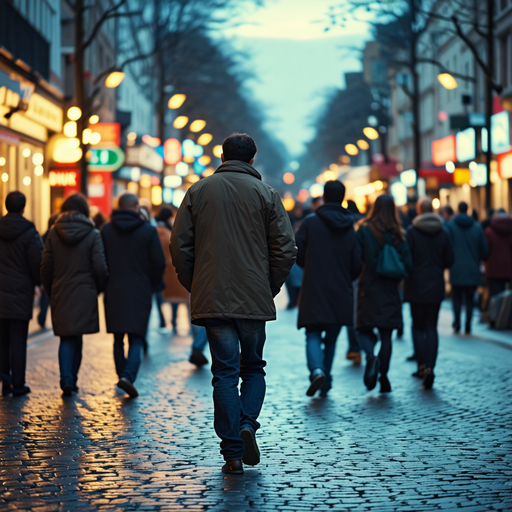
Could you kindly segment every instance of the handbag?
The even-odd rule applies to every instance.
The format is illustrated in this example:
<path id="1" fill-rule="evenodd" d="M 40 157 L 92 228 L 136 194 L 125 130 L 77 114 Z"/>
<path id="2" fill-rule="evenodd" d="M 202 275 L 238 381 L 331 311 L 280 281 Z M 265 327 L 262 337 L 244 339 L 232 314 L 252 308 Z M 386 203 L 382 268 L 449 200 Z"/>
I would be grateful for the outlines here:
<path id="1" fill-rule="evenodd" d="M 386 232 L 384 241 L 384 245 L 380 252 L 377 263 L 376 270 L 376 274 L 382 277 L 396 280 L 400 280 L 406 277 L 406 273 L 405 266 L 400 255 L 392 243 L 391 236 Z"/>

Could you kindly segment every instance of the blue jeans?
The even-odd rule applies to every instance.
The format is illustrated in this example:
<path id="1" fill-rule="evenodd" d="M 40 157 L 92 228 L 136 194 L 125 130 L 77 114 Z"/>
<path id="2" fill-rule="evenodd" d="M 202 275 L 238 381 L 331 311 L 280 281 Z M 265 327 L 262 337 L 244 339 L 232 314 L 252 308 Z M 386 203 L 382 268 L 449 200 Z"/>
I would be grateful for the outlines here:
<path id="1" fill-rule="evenodd" d="M 392 351 L 392 329 L 386 329 L 378 328 L 381 340 L 381 346 L 379 354 L 380 367 L 379 374 L 386 376 L 389 369 L 390 360 Z M 367 361 L 374 356 L 374 347 L 376 342 L 376 338 L 371 329 L 363 329 L 358 332 L 358 339 L 361 347 L 366 354 Z"/>
<path id="2" fill-rule="evenodd" d="M 125 358 L 124 347 L 124 333 L 114 333 L 114 359 L 116 370 L 118 377 L 127 379 L 130 383 L 134 383 L 141 363 L 144 345 L 144 339 L 134 334 L 128 334 L 129 345 L 128 356 L 129 357 Z"/>
<path id="3" fill-rule="evenodd" d="M 192 325 L 192 330 L 194 338 L 193 340 L 192 349 L 197 351 L 203 352 L 208 342 L 207 336 L 206 329 L 203 327 Z"/>
<path id="4" fill-rule="evenodd" d="M 214 426 L 216 433 L 221 440 L 221 453 L 225 460 L 241 460 L 244 453 L 245 446 L 240 436 L 241 428 L 249 428 L 256 432 L 260 425 L 257 420 L 263 404 L 266 389 L 264 368 L 266 364 L 262 357 L 265 340 L 265 321 L 244 319 L 228 319 L 222 320 L 206 319 L 206 330 L 212 358 L 214 413 Z M 242 380 L 240 394 L 238 388 L 239 376 Z"/>
<path id="5" fill-rule="evenodd" d="M 341 329 L 341 325 L 326 325 L 322 330 L 314 329 L 316 330 L 306 328 L 306 352 L 308 368 L 310 372 L 316 369 L 320 369 L 325 373 L 326 377 L 324 384 L 320 391 L 326 393 L 332 386 L 331 370 L 335 353 L 335 345 Z"/>
<path id="6" fill-rule="evenodd" d="M 60 382 L 61 388 L 64 386 L 68 386 L 72 387 L 76 386 L 78 376 L 78 372 L 81 364 L 83 340 L 81 335 L 75 336 L 65 336 L 61 337 L 58 354 L 60 373 Z"/>
<path id="7" fill-rule="evenodd" d="M 152 295 L 154 296 L 158 312 L 159 318 L 159 326 L 160 328 L 164 328 L 166 327 L 166 323 L 165 318 L 162 311 L 162 306 L 164 302 L 162 292 L 156 292 Z"/>
<path id="8" fill-rule="evenodd" d="M 355 352 L 359 353 L 361 349 L 360 348 L 356 332 L 355 327 L 351 326 L 347 326 L 347 330 L 349 343 L 348 352 Z"/>

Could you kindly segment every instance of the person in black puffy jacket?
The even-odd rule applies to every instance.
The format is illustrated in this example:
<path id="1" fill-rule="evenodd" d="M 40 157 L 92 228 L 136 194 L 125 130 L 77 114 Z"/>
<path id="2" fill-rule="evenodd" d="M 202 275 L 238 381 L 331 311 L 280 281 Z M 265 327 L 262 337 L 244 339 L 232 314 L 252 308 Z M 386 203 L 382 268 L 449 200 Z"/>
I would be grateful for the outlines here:
<path id="1" fill-rule="evenodd" d="M 39 271 L 43 248 L 41 240 L 34 224 L 23 217 L 26 199 L 21 192 L 16 191 L 8 193 L 5 203 L 8 214 L 0 220 L 0 377 L 3 382 L 2 394 L 23 395 L 30 392 L 30 388 L 25 385 L 25 375 L 28 327 L 33 311 L 34 287 L 40 284 Z"/>

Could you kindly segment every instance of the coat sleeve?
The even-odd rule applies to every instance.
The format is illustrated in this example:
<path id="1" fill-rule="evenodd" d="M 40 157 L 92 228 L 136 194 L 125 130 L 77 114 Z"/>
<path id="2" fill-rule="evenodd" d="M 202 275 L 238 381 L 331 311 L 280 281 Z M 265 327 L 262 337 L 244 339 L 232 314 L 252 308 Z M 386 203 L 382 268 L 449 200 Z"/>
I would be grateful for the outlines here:
<path id="1" fill-rule="evenodd" d="M 444 268 L 448 268 L 452 267 L 455 262 L 455 258 L 451 241 L 448 235 L 446 238 L 443 251 L 443 262 Z"/>
<path id="2" fill-rule="evenodd" d="M 359 248 L 361 260 L 364 265 L 365 261 L 365 246 L 364 227 L 360 226 L 356 233 L 356 238 L 357 244 Z"/>
<path id="3" fill-rule="evenodd" d="M 27 251 L 27 257 L 32 278 L 35 285 L 40 285 L 41 283 L 40 269 L 42 260 L 43 246 L 41 239 L 37 231 L 34 229 L 28 242 Z"/>
<path id="4" fill-rule="evenodd" d="M 104 247 L 101 235 L 99 231 L 95 230 L 91 255 L 93 274 L 95 278 L 99 292 L 104 290 L 109 276 Z"/>
<path id="5" fill-rule="evenodd" d="M 481 226 L 479 224 L 478 226 L 478 230 L 480 253 L 480 259 L 484 261 L 486 261 L 489 255 L 489 246 L 488 246 L 484 232 Z"/>
<path id="6" fill-rule="evenodd" d="M 171 235 L 170 248 L 172 263 L 176 270 L 178 279 L 187 291 L 191 292 L 195 257 L 195 234 L 192 213 L 192 207 L 190 193 L 189 189 L 178 211 Z"/>
<path id="7" fill-rule="evenodd" d="M 288 215 L 277 192 L 274 192 L 272 209 L 270 213 L 267 244 L 268 243 L 270 275 L 270 285 L 272 293 L 274 297 L 278 294 L 296 260 L 297 254 L 297 248 L 293 231 Z"/>
<path id="8" fill-rule="evenodd" d="M 361 273 L 363 264 L 360 244 L 358 243 L 357 238 L 357 234 L 353 232 L 353 238 L 351 258 L 351 270 L 350 268 L 352 282 L 359 277 Z"/>
<path id="9" fill-rule="evenodd" d="M 166 266 L 166 259 L 157 229 L 153 229 L 153 233 L 150 241 L 149 250 L 149 257 L 151 270 L 150 271 L 150 279 L 153 289 L 162 288 L 162 281 Z M 163 285 L 164 289 L 165 285 Z"/>
<path id="10" fill-rule="evenodd" d="M 303 268 L 305 267 L 307 250 L 308 246 L 308 219 L 305 219 L 302 223 L 299 229 L 295 235 L 295 237 L 297 248 L 297 259 L 296 261 L 297 265 Z"/>
<path id="11" fill-rule="evenodd" d="M 53 252 L 51 240 L 51 237 L 49 236 L 46 241 L 43 252 L 40 271 L 41 278 L 41 282 L 44 287 L 46 293 L 50 298 L 52 289 L 53 277 Z"/>
<path id="12" fill-rule="evenodd" d="M 405 269 L 408 274 L 412 269 L 413 265 L 413 263 L 411 253 L 408 243 L 404 241 L 400 243 L 400 244 L 397 248 L 398 251 L 404 263 Z"/>

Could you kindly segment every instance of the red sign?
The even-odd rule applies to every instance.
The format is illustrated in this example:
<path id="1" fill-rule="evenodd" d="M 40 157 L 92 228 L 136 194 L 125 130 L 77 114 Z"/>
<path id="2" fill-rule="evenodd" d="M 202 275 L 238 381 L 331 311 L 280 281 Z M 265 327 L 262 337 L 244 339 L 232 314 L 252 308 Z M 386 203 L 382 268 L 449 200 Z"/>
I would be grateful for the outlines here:
<path id="1" fill-rule="evenodd" d="M 120 136 L 121 132 L 120 123 L 111 122 L 113 123 L 99 123 L 90 126 L 92 132 L 98 132 L 101 136 L 100 145 L 111 145 L 120 146 Z"/>
<path id="2" fill-rule="evenodd" d="M 397 158 L 388 155 L 387 162 L 383 154 L 378 153 L 373 155 L 372 156 L 372 163 L 379 169 L 379 178 L 387 178 L 398 175 L 397 166 L 398 162 Z"/>
<path id="3" fill-rule="evenodd" d="M 181 145 L 180 141 L 174 138 L 169 138 L 164 143 L 164 160 L 167 165 L 174 165 L 180 162 L 182 157 Z"/>
<path id="4" fill-rule="evenodd" d="M 110 215 L 112 209 L 113 193 L 113 182 L 112 173 L 98 172 L 89 172 L 88 195 L 89 200 L 92 206 L 95 206 L 106 215 Z"/>
<path id="5" fill-rule="evenodd" d="M 80 175 L 79 171 L 71 170 L 51 170 L 49 173 L 49 182 L 51 187 L 65 187 L 80 188 Z"/>
<path id="6" fill-rule="evenodd" d="M 449 161 L 456 161 L 456 139 L 455 135 L 451 135 L 440 139 L 432 141 L 432 161 L 435 166 L 443 166 Z"/>
<path id="7" fill-rule="evenodd" d="M 438 183 L 453 183 L 453 174 L 448 173 L 445 169 L 423 169 L 423 167 L 420 171 L 419 176 L 427 180 L 430 178 L 434 178 L 438 180 Z"/>
<path id="8" fill-rule="evenodd" d="M 497 155 L 498 167 L 498 171 L 500 178 L 505 179 L 512 178 L 512 151 L 500 154 Z"/>

